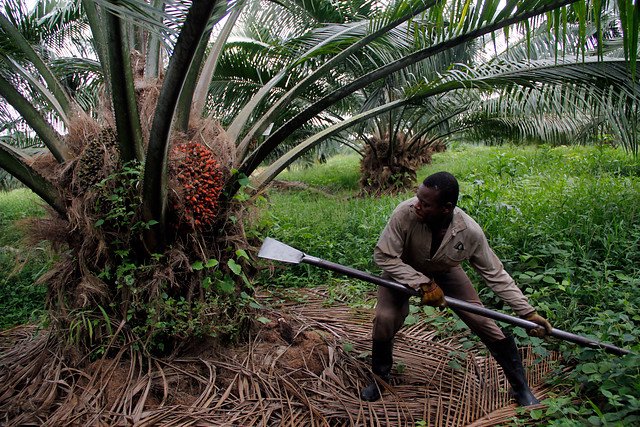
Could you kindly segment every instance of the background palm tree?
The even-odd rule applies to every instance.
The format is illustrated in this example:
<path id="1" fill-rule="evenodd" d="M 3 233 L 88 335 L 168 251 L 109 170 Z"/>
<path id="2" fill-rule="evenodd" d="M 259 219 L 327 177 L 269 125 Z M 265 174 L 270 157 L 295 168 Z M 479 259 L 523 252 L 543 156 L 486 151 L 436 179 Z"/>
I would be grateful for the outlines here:
<path id="1" fill-rule="evenodd" d="M 590 142 L 615 141 L 629 151 L 637 153 L 637 120 L 634 112 L 637 105 L 637 89 L 628 70 L 620 69 L 615 59 L 624 57 L 620 20 L 610 13 L 604 15 L 606 31 L 600 37 L 596 26 L 584 28 L 577 16 L 569 17 L 573 22 L 564 21 L 561 35 L 545 20 L 529 23 L 517 34 L 503 35 L 502 39 L 508 41 L 507 48 L 496 49 L 496 35 L 484 43 L 480 41 L 453 49 L 396 73 L 379 84 L 370 84 L 361 109 L 364 111 L 400 100 L 413 91 L 412 86 L 424 86 L 424 82 L 437 82 L 443 74 L 449 74 L 446 85 L 457 79 L 467 80 L 464 89 L 452 86 L 432 97 L 424 98 L 361 123 L 358 129 L 364 147 L 361 186 L 365 192 L 376 193 L 400 190 L 415 183 L 415 170 L 430 159 L 431 141 L 439 146 L 451 137 L 490 143 L 500 143 L 521 141 L 570 144 Z M 609 76 L 593 68 L 583 79 L 575 79 L 572 74 L 585 72 L 587 62 L 597 57 L 614 63 Z M 505 76 L 504 80 L 490 78 L 491 74 L 502 75 L 507 68 L 522 74 L 519 81 Z M 544 69 L 558 70 L 559 75 L 548 74 Z M 424 40 L 424 29 L 421 37 L 409 37 L 414 40 Z M 483 76 L 477 81 L 474 76 L 479 70 Z M 487 86 L 486 78 L 493 80 Z M 381 131 L 380 120 L 385 122 Z"/>
<path id="2" fill-rule="evenodd" d="M 551 32 L 546 28 L 540 27 L 513 40 L 507 50 L 491 59 L 485 56 L 483 60 L 490 62 L 505 61 L 511 63 L 546 67 L 553 66 L 549 60 L 563 67 L 572 61 L 576 63 L 576 72 L 580 72 L 584 60 L 588 62 L 598 57 L 615 64 L 609 73 L 590 77 L 591 81 L 584 85 L 557 79 L 552 82 L 515 88 L 509 87 L 485 96 L 482 102 L 467 110 L 461 119 L 468 127 L 464 138 L 479 140 L 489 143 L 517 142 L 522 141 L 555 144 L 606 143 L 619 145 L 628 151 L 637 154 L 637 117 L 634 111 L 637 106 L 637 86 L 616 60 L 624 57 L 621 26 L 618 18 L 610 11 L 602 15 L 599 26 L 584 27 L 578 22 L 566 23 L 563 35 Z M 623 75 L 613 76 L 622 70 Z M 564 45 L 560 50 L 558 43 Z"/>

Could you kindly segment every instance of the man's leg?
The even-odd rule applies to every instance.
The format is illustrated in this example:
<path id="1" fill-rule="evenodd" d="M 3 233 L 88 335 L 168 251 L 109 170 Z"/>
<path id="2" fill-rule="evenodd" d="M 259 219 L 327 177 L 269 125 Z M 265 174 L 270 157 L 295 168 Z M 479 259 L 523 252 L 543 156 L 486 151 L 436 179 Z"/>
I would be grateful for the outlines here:
<path id="1" fill-rule="evenodd" d="M 540 403 L 532 393 L 527 382 L 524 369 L 513 337 L 504 333 L 493 320 L 482 316 L 454 309 L 456 313 L 481 340 L 487 347 L 494 358 L 502 368 L 512 388 L 512 395 L 520 406 L 528 406 Z M 483 306 L 478 295 L 467 275 L 461 267 L 456 267 L 445 273 L 439 273 L 434 275 L 435 280 L 446 295 L 458 299 L 480 306 Z"/>
<path id="2" fill-rule="evenodd" d="M 380 385 L 375 376 L 386 382 L 390 380 L 390 374 L 393 364 L 393 339 L 398 330 L 401 328 L 409 311 L 409 298 L 406 294 L 383 287 L 378 287 L 378 296 L 373 325 L 372 340 L 372 370 L 374 377 L 369 385 L 361 391 L 361 399 L 367 401 L 377 401 L 380 397 Z"/>
<path id="3" fill-rule="evenodd" d="M 524 368 L 514 339 L 511 335 L 508 335 L 502 340 L 491 342 L 484 342 L 491 354 L 502 368 L 511 386 L 511 392 L 512 396 L 520 406 L 528 406 L 535 405 L 540 403 L 529 387 L 526 377 L 526 373 Z"/>

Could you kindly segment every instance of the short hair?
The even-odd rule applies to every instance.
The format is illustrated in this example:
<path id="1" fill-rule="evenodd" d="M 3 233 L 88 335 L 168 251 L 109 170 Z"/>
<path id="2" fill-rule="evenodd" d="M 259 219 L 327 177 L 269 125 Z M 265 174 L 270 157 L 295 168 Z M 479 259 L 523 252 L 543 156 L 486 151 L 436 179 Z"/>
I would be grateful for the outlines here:
<path id="1" fill-rule="evenodd" d="M 459 185 L 457 180 L 451 173 L 445 172 L 437 172 L 425 178 L 423 184 L 426 188 L 431 188 L 439 192 L 439 201 L 441 204 L 452 203 L 453 206 L 456 206 L 459 195 Z"/>

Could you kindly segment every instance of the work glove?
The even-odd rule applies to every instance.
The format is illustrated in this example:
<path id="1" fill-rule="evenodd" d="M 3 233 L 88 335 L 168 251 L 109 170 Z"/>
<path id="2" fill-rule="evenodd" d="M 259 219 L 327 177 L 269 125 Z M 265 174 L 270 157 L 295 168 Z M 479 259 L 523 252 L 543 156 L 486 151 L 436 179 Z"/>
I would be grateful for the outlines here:
<path id="1" fill-rule="evenodd" d="M 541 338 L 545 336 L 546 334 L 551 332 L 552 328 L 551 324 L 543 317 L 535 311 L 521 317 L 524 319 L 530 321 L 544 327 L 544 329 L 540 328 L 535 328 L 527 330 L 528 335 L 531 336 Z"/>
<path id="2" fill-rule="evenodd" d="M 419 286 L 422 292 L 421 297 L 421 304 L 435 307 L 442 308 L 446 307 L 446 303 L 443 291 L 441 289 L 434 281 L 427 283 L 423 283 Z"/>

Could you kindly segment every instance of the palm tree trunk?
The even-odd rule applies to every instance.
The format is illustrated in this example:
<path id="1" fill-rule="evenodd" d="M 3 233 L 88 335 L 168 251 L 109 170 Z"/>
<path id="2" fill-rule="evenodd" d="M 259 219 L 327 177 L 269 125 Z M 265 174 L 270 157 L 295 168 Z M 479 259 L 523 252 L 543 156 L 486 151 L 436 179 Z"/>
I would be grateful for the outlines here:
<path id="1" fill-rule="evenodd" d="M 120 155 L 123 162 L 128 162 L 134 160 L 143 161 L 143 139 L 134 86 L 134 79 L 129 52 L 125 47 L 128 43 L 123 30 L 124 28 L 120 18 L 110 11 L 106 13 L 107 28 L 108 62 L 109 68 L 110 88 L 114 106 L 114 111 L 117 130 Z"/>
<path id="2" fill-rule="evenodd" d="M 145 67 L 144 74 L 145 78 L 156 78 L 160 75 L 160 71 L 162 68 L 162 54 L 161 39 L 159 35 L 152 32 L 148 33 L 149 38 L 147 48 L 147 52 L 145 56 Z M 162 0 L 153 0 L 152 4 L 155 9 L 164 10 L 165 6 L 165 2 Z M 163 23 L 160 18 L 160 23 Z"/>

